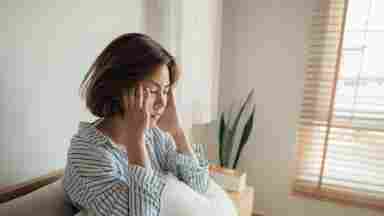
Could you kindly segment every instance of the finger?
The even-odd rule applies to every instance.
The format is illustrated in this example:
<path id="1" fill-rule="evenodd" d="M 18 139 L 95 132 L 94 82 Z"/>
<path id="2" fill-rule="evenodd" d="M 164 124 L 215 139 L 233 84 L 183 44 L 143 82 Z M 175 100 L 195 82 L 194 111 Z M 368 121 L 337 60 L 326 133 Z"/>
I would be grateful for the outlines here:
<path id="1" fill-rule="evenodd" d="M 170 105 L 174 105 L 176 104 L 175 93 L 174 88 L 170 88 L 168 98 L 168 104 Z"/>
<path id="2" fill-rule="evenodd" d="M 135 105 L 135 88 L 131 88 L 129 91 L 129 95 L 128 96 L 129 100 L 128 100 L 129 102 L 128 107 L 131 109 L 133 109 Z"/>
<path id="3" fill-rule="evenodd" d="M 124 91 L 122 97 L 123 105 L 122 103 L 123 109 L 124 114 L 129 108 L 129 93 L 128 91 Z"/>
<path id="4" fill-rule="evenodd" d="M 150 104 L 150 100 L 149 96 L 150 92 L 148 88 L 145 88 L 144 91 L 143 106 L 144 111 L 147 113 L 149 113 Z"/>
<path id="5" fill-rule="evenodd" d="M 141 84 L 139 84 L 139 87 L 135 90 L 137 91 L 136 94 L 137 92 L 136 99 L 136 108 L 140 110 L 143 108 L 143 88 Z"/>

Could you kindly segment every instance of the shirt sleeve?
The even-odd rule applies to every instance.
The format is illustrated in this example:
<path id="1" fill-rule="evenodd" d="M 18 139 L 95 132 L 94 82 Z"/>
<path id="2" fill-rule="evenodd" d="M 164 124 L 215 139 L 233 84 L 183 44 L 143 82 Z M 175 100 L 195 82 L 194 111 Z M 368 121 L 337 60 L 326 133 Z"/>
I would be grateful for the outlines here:
<path id="1" fill-rule="evenodd" d="M 67 165 L 64 180 L 64 187 L 67 194 L 73 202 L 88 210 L 93 212 L 96 216 L 158 216 L 160 211 L 160 202 L 161 194 L 165 186 L 165 182 L 158 173 L 151 169 L 144 168 L 139 166 L 127 166 L 125 169 L 125 174 L 121 174 L 117 166 L 118 166 L 111 152 L 102 147 L 86 143 L 78 143 L 71 147 L 68 153 Z"/>
<path id="2" fill-rule="evenodd" d="M 163 159 L 161 160 L 162 162 L 163 169 L 167 170 L 171 172 L 181 180 L 191 187 L 194 190 L 200 193 L 204 193 L 207 191 L 209 178 L 208 161 L 202 158 L 195 155 L 186 154 L 177 152 L 175 142 L 172 136 L 168 133 L 163 132 L 163 136 L 162 155 Z"/>

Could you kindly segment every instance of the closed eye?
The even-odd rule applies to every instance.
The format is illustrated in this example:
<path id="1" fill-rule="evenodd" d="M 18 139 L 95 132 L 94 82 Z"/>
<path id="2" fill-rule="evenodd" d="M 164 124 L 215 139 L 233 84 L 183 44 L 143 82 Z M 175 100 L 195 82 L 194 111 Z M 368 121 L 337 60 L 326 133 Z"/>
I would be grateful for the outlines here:
<path id="1" fill-rule="evenodd" d="M 169 92 L 169 88 L 165 89 L 161 92 L 164 94 L 168 94 Z M 150 93 L 152 94 L 156 94 L 160 91 L 158 90 L 150 90 Z"/>

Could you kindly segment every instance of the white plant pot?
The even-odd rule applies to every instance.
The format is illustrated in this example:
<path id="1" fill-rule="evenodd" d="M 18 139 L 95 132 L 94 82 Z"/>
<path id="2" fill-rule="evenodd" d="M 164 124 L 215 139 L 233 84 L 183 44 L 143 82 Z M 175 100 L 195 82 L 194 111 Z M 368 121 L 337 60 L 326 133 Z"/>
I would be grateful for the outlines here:
<path id="1" fill-rule="evenodd" d="M 246 173 L 237 171 L 232 169 L 225 168 L 217 166 L 211 165 L 210 168 L 210 175 L 214 181 L 225 189 L 229 191 L 234 191 L 238 192 L 243 191 L 246 187 Z"/>

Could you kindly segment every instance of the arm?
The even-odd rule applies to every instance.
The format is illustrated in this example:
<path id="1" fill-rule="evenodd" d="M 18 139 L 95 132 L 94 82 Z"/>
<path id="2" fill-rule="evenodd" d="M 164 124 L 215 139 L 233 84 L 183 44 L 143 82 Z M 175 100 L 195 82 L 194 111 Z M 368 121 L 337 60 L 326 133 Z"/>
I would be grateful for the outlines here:
<path id="1" fill-rule="evenodd" d="M 148 156 L 147 147 L 146 149 L 144 136 L 143 132 L 135 137 L 130 137 L 129 138 L 130 134 L 124 134 L 123 137 L 125 138 L 123 138 L 121 143 L 124 145 L 127 152 L 128 160 L 130 165 L 135 165 L 150 169 L 151 167 Z"/>
<path id="2" fill-rule="evenodd" d="M 157 141 L 162 144 L 160 148 L 162 148 L 160 155 L 160 159 L 163 169 L 170 171 L 194 190 L 200 193 L 204 193 L 207 191 L 209 178 L 208 165 L 207 161 L 196 157 L 190 144 L 189 143 L 187 138 L 184 133 L 179 120 L 177 112 L 174 92 L 174 88 L 171 88 L 168 94 L 168 102 L 165 111 L 157 124 L 159 127 L 157 130 L 159 135 L 157 135 L 158 140 Z M 162 130 L 167 132 L 164 136 Z"/>
<path id="3" fill-rule="evenodd" d="M 132 165 L 126 167 L 125 174 L 120 174 L 112 154 L 102 147 L 86 143 L 78 143 L 71 148 L 68 154 L 68 159 L 66 172 L 64 180 L 64 187 L 67 193 L 72 200 L 81 206 L 94 212 L 96 216 L 156 216 L 160 213 L 160 199 L 165 183 L 157 173 L 150 169 L 146 169 L 140 166 Z"/>
<path id="4" fill-rule="evenodd" d="M 169 133 L 174 140 L 174 141 L 177 145 L 176 146 L 176 150 L 177 152 L 192 156 L 192 157 L 196 157 L 192 148 L 188 141 L 187 137 L 186 137 L 184 132 L 180 129 L 181 130 L 178 130 L 173 133 Z"/>
<path id="5" fill-rule="evenodd" d="M 209 178 L 208 163 L 205 159 L 197 157 L 190 146 L 185 148 L 186 151 L 178 150 L 173 136 L 168 133 L 164 133 L 158 130 L 159 135 L 155 136 L 163 140 L 160 141 L 162 149 L 161 160 L 163 169 L 170 171 L 181 180 L 191 187 L 195 191 L 200 193 L 204 193 L 207 191 Z M 182 138 L 186 141 L 188 139 Z"/>

